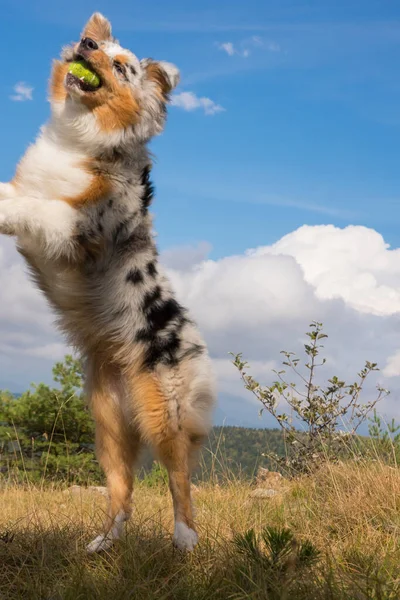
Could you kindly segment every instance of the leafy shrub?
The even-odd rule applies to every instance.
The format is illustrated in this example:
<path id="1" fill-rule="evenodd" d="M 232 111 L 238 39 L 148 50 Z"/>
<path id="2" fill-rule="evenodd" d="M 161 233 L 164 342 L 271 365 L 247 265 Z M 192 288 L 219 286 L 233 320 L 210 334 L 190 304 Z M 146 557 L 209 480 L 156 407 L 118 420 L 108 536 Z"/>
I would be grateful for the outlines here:
<path id="1" fill-rule="evenodd" d="M 327 338 L 321 323 L 313 322 L 306 334 L 310 340 L 304 344 L 306 359 L 304 364 L 305 372 L 300 371 L 301 362 L 294 352 L 281 351 L 284 356 L 283 366 L 289 369 L 300 382 L 300 387 L 289 379 L 285 369 L 273 372 L 279 377 L 269 386 L 263 386 L 246 372 L 250 366 L 243 358 L 241 354 L 234 355 L 233 363 L 239 371 L 246 389 L 253 393 L 262 405 L 261 413 L 265 410 L 274 418 L 285 435 L 288 451 L 284 458 L 275 457 L 278 463 L 292 474 L 312 471 L 324 461 L 335 459 L 341 452 L 378 404 L 390 392 L 378 386 L 376 396 L 371 400 L 363 403 L 360 398 L 366 380 L 370 373 L 379 370 L 376 363 L 366 362 L 364 367 L 358 374 L 358 380 L 349 384 L 334 375 L 323 385 L 316 383 L 316 371 L 325 365 L 327 359 L 319 357 L 322 346 L 321 341 Z M 346 432 L 339 428 L 346 423 Z M 291 417 L 285 410 L 289 409 Z"/>

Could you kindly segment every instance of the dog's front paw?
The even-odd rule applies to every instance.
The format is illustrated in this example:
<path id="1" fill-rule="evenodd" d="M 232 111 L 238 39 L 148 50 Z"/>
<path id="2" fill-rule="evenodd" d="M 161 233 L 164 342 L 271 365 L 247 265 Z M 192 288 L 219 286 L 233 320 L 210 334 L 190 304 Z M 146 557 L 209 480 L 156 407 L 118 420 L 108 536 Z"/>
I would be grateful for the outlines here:
<path id="1" fill-rule="evenodd" d="M 109 550 L 113 546 L 114 542 L 112 536 L 104 534 L 98 536 L 90 543 L 86 547 L 86 553 L 91 554 L 100 553 Z"/>

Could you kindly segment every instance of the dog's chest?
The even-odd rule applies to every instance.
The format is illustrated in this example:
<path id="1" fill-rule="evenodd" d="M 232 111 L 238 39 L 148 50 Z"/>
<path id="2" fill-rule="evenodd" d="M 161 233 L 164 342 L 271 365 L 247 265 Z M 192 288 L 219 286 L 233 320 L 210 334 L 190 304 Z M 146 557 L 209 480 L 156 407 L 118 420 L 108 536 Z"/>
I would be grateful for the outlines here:
<path id="1" fill-rule="evenodd" d="M 77 152 L 68 151 L 57 147 L 41 137 L 36 144 L 29 149 L 19 165 L 17 176 L 18 183 L 21 193 L 33 197 L 47 199 L 58 199 L 74 197 L 81 194 L 90 187 L 92 177 L 85 167 L 86 161 L 86 156 Z"/>

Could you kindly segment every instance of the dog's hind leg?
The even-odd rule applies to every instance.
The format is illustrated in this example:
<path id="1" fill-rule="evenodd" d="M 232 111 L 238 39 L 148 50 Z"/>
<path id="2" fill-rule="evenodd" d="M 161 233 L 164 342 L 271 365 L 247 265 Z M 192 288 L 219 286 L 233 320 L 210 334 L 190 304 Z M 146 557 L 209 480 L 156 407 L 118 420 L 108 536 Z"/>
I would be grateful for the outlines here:
<path id="1" fill-rule="evenodd" d="M 185 434 L 182 433 L 171 439 L 166 440 L 160 444 L 156 450 L 160 458 L 168 470 L 170 489 L 173 501 L 175 522 L 173 541 L 174 545 L 179 549 L 185 551 L 192 551 L 199 540 L 194 523 L 192 502 L 190 489 L 191 487 L 191 467 L 190 462 L 191 456 L 191 443 Z"/>
<path id="2" fill-rule="evenodd" d="M 99 461 L 106 474 L 109 497 L 109 503 L 106 518 L 104 524 L 103 532 L 88 545 L 87 549 L 89 553 L 99 552 L 110 548 L 114 541 L 120 538 L 123 532 L 124 523 L 129 517 L 131 513 L 131 503 L 133 484 L 133 467 L 140 449 L 140 442 L 138 434 L 133 431 L 129 423 L 129 417 L 124 410 L 124 390 L 120 373 L 116 369 L 105 364 L 92 364 L 89 375 L 89 398 L 91 407 L 96 424 L 96 453 Z"/>

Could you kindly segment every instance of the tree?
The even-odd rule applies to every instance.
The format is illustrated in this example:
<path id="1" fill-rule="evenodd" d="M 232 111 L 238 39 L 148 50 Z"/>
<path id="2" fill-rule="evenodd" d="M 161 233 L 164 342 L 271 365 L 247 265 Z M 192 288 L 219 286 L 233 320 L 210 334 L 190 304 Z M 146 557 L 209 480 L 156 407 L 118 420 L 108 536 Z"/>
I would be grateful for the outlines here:
<path id="1" fill-rule="evenodd" d="M 95 459 L 93 450 L 94 432 L 94 422 L 84 402 L 83 391 L 82 367 L 80 361 L 68 355 L 63 362 L 57 362 L 53 369 L 53 377 L 57 387 L 52 388 L 42 383 L 37 385 L 17 398 L 7 393 L 0 394 L 0 421 L 3 425 L 0 432 L 7 470 L 11 473 L 22 473 L 29 479 L 62 479 L 82 482 L 92 478 L 99 479 L 101 472 Z"/>

